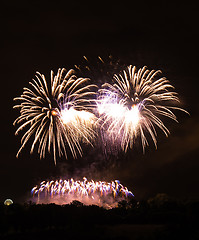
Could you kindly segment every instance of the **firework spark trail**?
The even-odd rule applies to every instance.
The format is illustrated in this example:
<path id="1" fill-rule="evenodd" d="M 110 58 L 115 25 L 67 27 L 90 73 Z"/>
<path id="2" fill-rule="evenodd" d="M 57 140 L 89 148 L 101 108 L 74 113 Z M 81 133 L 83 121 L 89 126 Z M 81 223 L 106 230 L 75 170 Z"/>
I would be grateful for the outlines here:
<path id="1" fill-rule="evenodd" d="M 158 78 L 157 75 L 162 72 L 160 70 L 156 71 L 155 70 L 149 71 L 146 67 L 140 68 L 136 73 L 136 67 L 130 66 L 120 74 L 116 74 L 113 76 L 114 84 L 105 83 L 99 91 L 99 97 L 97 101 L 97 110 L 103 127 L 113 142 L 119 141 L 123 150 L 127 151 L 128 147 L 132 148 L 135 140 L 139 135 L 142 141 L 143 151 L 148 144 L 146 132 L 148 132 L 157 148 L 156 131 L 155 126 L 161 129 L 167 137 L 169 133 L 169 131 L 160 118 L 160 116 L 165 116 L 177 122 L 177 119 L 172 110 L 177 109 L 185 112 L 187 111 L 175 106 L 180 102 L 176 92 L 170 90 L 174 89 L 174 88 L 165 77 Z"/>
<path id="2" fill-rule="evenodd" d="M 18 105 L 15 105 L 14 108 L 20 108 L 20 116 L 15 120 L 13 124 L 20 124 L 16 132 L 16 135 L 25 128 L 29 128 L 28 129 L 21 138 L 21 147 L 17 153 L 17 157 L 28 141 L 33 135 L 34 138 L 31 149 L 31 154 L 38 143 L 38 153 L 40 154 L 40 158 L 45 157 L 46 151 L 50 152 L 52 148 L 55 165 L 57 151 L 60 158 L 63 154 L 67 157 L 67 152 L 66 145 L 68 146 L 74 158 L 77 158 L 77 151 L 81 156 L 82 152 L 80 144 L 80 139 L 90 144 L 95 134 L 92 126 L 96 119 L 95 115 L 88 111 L 93 108 L 92 100 L 87 98 L 95 94 L 91 89 L 97 86 L 87 84 L 89 78 L 77 78 L 74 74 L 74 70 L 69 70 L 68 72 L 64 69 L 59 69 L 56 76 L 51 70 L 51 84 L 49 88 L 44 75 L 37 72 L 34 79 L 29 83 L 32 88 L 23 88 L 23 94 L 19 97 L 13 98 L 22 102 Z"/>
<path id="3" fill-rule="evenodd" d="M 106 204 L 110 206 L 115 206 L 117 202 L 125 199 L 129 199 L 135 195 L 125 187 L 117 180 L 111 182 L 99 181 L 92 181 L 94 180 L 88 181 L 84 176 L 83 181 L 74 181 L 73 179 L 67 180 L 62 180 L 62 179 L 54 181 L 42 181 L 39 187 L 37 186 L 33 187 L 32 192 L 33 198 L 37 196 L 38 203 L 45 201 L 50 202 L 54 202 L 64 204 L 68 203 L 74 200 L 78 200 L 86 204 L 96 204 L 100 206 Z"/>

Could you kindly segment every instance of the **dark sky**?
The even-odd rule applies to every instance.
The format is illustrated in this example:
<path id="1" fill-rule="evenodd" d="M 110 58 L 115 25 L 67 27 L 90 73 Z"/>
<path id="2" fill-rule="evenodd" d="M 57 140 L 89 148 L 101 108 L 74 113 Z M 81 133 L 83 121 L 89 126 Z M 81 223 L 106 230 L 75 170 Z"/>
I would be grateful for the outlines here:
<path id="1" fill-rule="evenodd" d="M 31 188 L 40 180 L 61 175 L 71 176 L 73 173 L 84 172 L 93 177 L 110 180 L 115 179 L 120 179 L 122 183 L 132 190 L 138 199 L 154 196 L 157 193 L 164 192 L 174 197 L 183 198 L 198 198 L 199 142 L 198 63 L 198 21 L 197 6 L 184 1 L 179 4 L 167 4 L 167 0 L 158 4 L 142 3 L 117 1 L 112 5 L 103 5 L 99 2 L 93 6 L 76 3 L 65 4 L 55 1 L 34 1 L 34 3 L 13 1 L 4 1 L 1 6 L 1 104 L 1 118 L 0 185 L 1 192 L 0 201 L 11 198 L 15 201 L 19 201 L 29 194 Z M 150 69 L 160 69 L 176 88 L 185 109 L 190 112 L 190 116 L 180 113 L 176 113 L 180 124 L 168 121 L 167 125 L 171 132 L 169 138 L 164 137 L 161 133 L 158 137 L 158 149 L 153 148 L 152 142 L 144 155 L 138 148 L 118 158 L 119 166 L 97 171 L 85 167 L 78 170 L 78 164 L 69 162 L 59 164 L 55 167 L 51 159 L 40 160 L 36 155 L 30 156 L 28 148 L 24 150 L 19 159 L 15 157 L 17 150 L 20 146 L 20 138 L 14 135 L 15 129 L 12 124 L 19 113 L 12 109 L 13 103 L 13 98 L 20 95 L 24 86 L 28 86 L 28 83 L 32 78 L 37 70 L 49 77 L 51 69 L 55 71 L 60 67 L 70 68 L 81 63 L 83 55 L 93 58 L 99 56 L 106 57 L 110 54 L 127 64 L 131 64 L 141 67 L 145 64 Z M 95 163 L 98 152 L 90 161 Z M 84 161 L 85 155 L 83 159 L 78 161 Z M 70 164 L 72 164 L 72 174 Z"/>

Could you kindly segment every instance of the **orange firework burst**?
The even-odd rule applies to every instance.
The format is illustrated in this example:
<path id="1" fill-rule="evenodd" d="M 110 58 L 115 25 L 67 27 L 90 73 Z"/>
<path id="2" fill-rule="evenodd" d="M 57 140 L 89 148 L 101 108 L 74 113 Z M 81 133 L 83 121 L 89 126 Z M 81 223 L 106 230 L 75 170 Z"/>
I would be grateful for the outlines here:
<path id="1" fill-rule="evenodd" d="M 74 70 L 67 71 L 64 69 L 59 69 L 56 76 L 51 70 L 51 84 L 49 88 L 44 75 L 37 72 L 36 78 L 29 82 L 32 88 L 30 89 L 25 87 L 22 95 L 14 99 L 21 101 L 21 105 L 15 105 L 14 108 L 20 108 L 20 116 L 15 120 L 14 124 L 20 124 L 16 132 L 17 135 L 23 128 L 29 128 L 24 134 L 21 140 L 21 147 L 18 152 L 17 157 L 21 151 L 31 137 L 34 137 L 31 149 L 32 153 L 37 143 L 38 147 L 38 153 L 40 154 L 40 158 L 45 157 L 46 150 L 51 151 L 52 148 L 55 165 L 56 163 L 56 151 L 60 157 L 63 155 L 67 156 L 66 146 L 68 146 L 74 158 L 77 158 L 77 151 L 81 156 L 82 152 L 80 144 L 80 140 L 83 140 L 84 142 L 91 143 L 90 139 L 94 138 L 95 134 L 92 127 L 95 121 L 95 115 L 90 112 L 92 100 L 87 98 L 95 93 L 91 89 L 97 86 L 86 84 L 90 80 L 87 78 L 77 78 L 74 74 Z"/>

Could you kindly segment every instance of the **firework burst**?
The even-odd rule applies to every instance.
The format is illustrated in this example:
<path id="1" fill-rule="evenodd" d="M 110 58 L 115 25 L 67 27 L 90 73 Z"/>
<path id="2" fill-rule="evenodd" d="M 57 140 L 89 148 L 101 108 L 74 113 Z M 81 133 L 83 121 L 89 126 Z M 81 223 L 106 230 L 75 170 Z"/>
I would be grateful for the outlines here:
<path id="1" fill-rule="evenodd" d="M 82 150 L 80 144 L 81 140 L 91 144 L 91 139 L 93 139 L 95 134 L 92 126 L 96 120 L 95 115 L 90 112 L 92 108 L 92 100 L 87 98 L 95 94 L 91 89 L 96 85 L 88 85 L 88 78 L 77 78 L 74 74 L 74 70 L 69 70 L 68 72 L 64 69 L 58 69 L 57 75 L 54 75 L 53 71 L 51 71 L 51 83 L 49 88 L 45 76 L 37 72 L 34 79 L 30 82 L 31 88 L 23 88 L 23 94 L 19 97 L 13 99 L 22 102 L 18 105 L 15 105 L 14 108 L 20 108 L 20 115 L 14 122 L 14 124 L 20 124 L 16 132 L 16 135 L 25 128 L 29 128 L 28 129 L 21 138 L 21 146 L 17 154 L 17 157 L 30 138 L 33 136 L 33 140 L 31 150 L 32 153 L 37 143 L 40 158 L 45 157 L 46 151 L 53 152 L 54 160 L 56 165 L 56 154 L 57 152 L 60 158 L 63 154 L 67 157 L 67 145 L 75 159 L 77 157 L 77 153 L 82 154 Z"/>
<path id="2" fill-rule="evenodd" d="M 47 202 L 52 202 L 60 204 L 66 204 L 72 201 L 77 200 L 82 202 L 86 204 L 95 204 L 101 206 L 111 207 L 115 206 L 120 201 L 125 199 L 127 200 L 135 196 L 133 194 L 127 187 L 125 187 L 117 180 L 109 182 L 103 181 L 92 181 L 94 180 L 89 181 L 84 176 L 83 181 L 75 181 L 74 179 L 64 180 L 63 179 L 52 181 L 42 181 L 39 186 L 35 186 L 31 191 L 33 198 L 37 197 L 36 198 L 38 203 Z"/>
<path id="3" fill-rule="evenodd" d="M 119 142 L 123 150 L 127 151 L 128 147 L 132 148 L 135 140 L 140 135 L 143 148 L 143 152 L 148 142 L 147 137 L 149 134 L 157 148 L 157 142 L 156 135 L 157 137 L 156 127 L 162 130 L 167 137 L 169 133 L 168 129 L 164 124 L 160 117 L 165 116 L 177 122 L 177 119 L 172 110 L 176 109 L 187 112 L 186 111 L 176 106 L 180 102 L 176 92 L 173 90 L 174 88 L 165 77 L 158 78 L 158 74 L 162 72 L 160 70 L 156 71 L 155 70 L 149 71 L 146 67 L 140 68 L 136 73 L 136 67 L 130 66 L 120 74 L 116 74 L 113 76 L 114 84 L 105 83 L 99 91 L 99 97 L 97 103 L 97 108 L 102 124 L 102 126 L 106 131 L 113 142 Z"/>

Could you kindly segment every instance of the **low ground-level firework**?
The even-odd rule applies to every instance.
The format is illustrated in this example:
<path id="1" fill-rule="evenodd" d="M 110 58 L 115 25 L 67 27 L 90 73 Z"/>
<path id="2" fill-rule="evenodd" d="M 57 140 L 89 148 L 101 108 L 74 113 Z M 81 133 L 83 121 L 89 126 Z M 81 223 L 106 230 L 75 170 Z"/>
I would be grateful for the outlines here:
<path id="1" fill-rule="evenodd" d="M 130 65 L 119 74 L 115 74 L 113 77 L 113 84 L 107 83 L 103 84 L 101 89 L 99 91 L 99 97 L 97 103 L 97 111 L 101 120 L 102 127 L 114 144 L 119 142 L 123 150 L 127 150 L 129 146 L 131 149 L 135 141 L 139 136 L 142 143 L 143 151 L 148 143 L 147 136 L 151 137 L 156 147 L 157 147 L 157 142 L 156 135 L 157 137 L 156 127 L 160 129 L 168 136 L 169 131 L 161 118 L 165 116 L 166 117 L 175 120 L 177 123 L 177 119 L 172 110 L 176 110 L 186 111 L 176 106 L 180 103 L 177 92 L 173 91 L 174 88 L 165 77 L 157 77 L 162 71 L 149 70 L 145 67 L 141 68 L 137 71 L 135 65 L 134 67 Z"/>
<path id="2" fill-rule="evenodd" d="M 80 144 L 80 140 L 91 144 L 91 140 L 95 135 L 92 125 L 95 123 L 95 115 L 88 111 L 92 108 L 91 98 L 88 97 L 96 93 L 91 90 L 96 86 L 88 83 L 89 79 L 87 78 L 78 78 L 75 74 L 74 70 L 67 71 L 63 68 L 58 70 L 57 75 L 54 75 L 53 71 L 51 71 L 51 82 L 49 85 L 44 75 L 37 72 L 34 79 L 30 82 L 31 88 L 24 87 L 22 96 L 13 99 L 22 102 L 18 105 L 15 105 L 14 108 L 20 108 L 20 116 L 15 120 L 14 124 L 20 124 L 15 134 L 17 134 L 26 127 L 27 130 L 21 138 L 21 147 L 16 155 L 18 155 L 32 136 L 33 140 L 31 150 L 32 153 L 37 143 L 38 153 L 40 154 L 40 158 L 45 157 L 46 151 L 53 152 L 54 160 L 56 164 L 56 154 L 60 157 L 64 154 L 67 159 L 67 150 L 69 148 L 74 158 L 77 157 L 77 153 L 82 154 L 82 149 Z"/>
<path id="3" fill-rule="evenodd" d="M 103 181 L 92 181 L 94 180 L 88 181 L 84 176 L 83 181 L 77 180 L 79 181 L 74 181 L 73 179 L 65 180 L 62 179 L 54 181 L 42 181 L 39 186 L 35 186 L 31 191 L 33 198 L 38 203 L 46 203 L 67 204 L 75 200 L 77 200 L 87 205 L 96 205 L 110 208 L 117 206 L 118 202 L 122 200 L 127 200 L 134 197 L 133 193 L 125 187 L 117 180 L 109 182 Z"/>

